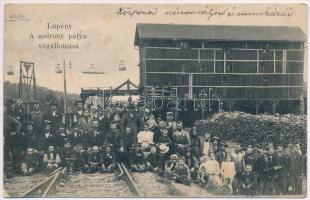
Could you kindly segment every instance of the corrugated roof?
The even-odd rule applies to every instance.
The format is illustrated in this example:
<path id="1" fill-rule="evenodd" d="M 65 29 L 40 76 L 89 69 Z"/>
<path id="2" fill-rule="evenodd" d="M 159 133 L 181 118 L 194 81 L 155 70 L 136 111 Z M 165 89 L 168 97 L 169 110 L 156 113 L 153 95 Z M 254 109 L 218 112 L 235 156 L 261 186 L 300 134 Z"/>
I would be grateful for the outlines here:
<path id="1" fill-rule="evenodd" d="M 298 27 L 276 26 L 238 26 L 216 25 L 198 25 L 164 24 L 146 24 L 140 23 L 136 25 L 135 42 L 135 46 L 139 45 L 141 38 L 142 40 L 153 39 L 174 39 L 205 40 L 233 41 L 305 41 L 306 37 L 305 33 Z"/>

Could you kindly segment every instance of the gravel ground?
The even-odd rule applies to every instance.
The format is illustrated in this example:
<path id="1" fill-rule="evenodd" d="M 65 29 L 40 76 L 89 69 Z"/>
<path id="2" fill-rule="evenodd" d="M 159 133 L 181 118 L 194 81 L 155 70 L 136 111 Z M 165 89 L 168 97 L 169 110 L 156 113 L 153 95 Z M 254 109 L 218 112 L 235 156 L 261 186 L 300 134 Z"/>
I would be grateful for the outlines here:
<path id="1" fill-rule="evenodd" d="M 52 197 L 110 197 L 132 197 L 133 195 L 129 188 L 127 184 L 124 180 L 118 180 L 117 173 L 109 174 L 103 174 L 99 173 L 93 174 L 85 174 L 80 173 L 76 174 L 69 174 L 64 182 L 59 186 L 57 191 L 49 196 Z"/>
<path id="2" fill-rule="evenodd" d="M 45 179 L 46 179 L 46 175 L 42 174 L 36 174 L 32 176 L 17 176 L 12 178 L 6 179 L 4 179 L 4 188 L 6 191 L 10 196 L 11 197 L 17 197 L 33 187 Z"/>

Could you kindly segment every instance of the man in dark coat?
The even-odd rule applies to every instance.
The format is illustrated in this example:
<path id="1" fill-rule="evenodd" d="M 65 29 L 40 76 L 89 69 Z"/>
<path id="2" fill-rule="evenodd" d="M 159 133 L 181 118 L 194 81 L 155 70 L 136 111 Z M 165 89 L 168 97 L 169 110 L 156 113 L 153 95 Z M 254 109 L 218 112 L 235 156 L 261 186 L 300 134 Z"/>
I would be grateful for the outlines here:
<path id="1" fill-rule="evenodd" d="M 34 123 L 30 121 L 27 123 L 26 130 L 24 132 L 25 141 L 24 142 L 24 149 L 29 148 L 27 147 L 32 147 L 37 150 L 38 150 L 39 146 L 39 143 L 38 138 L 39 138 L 38 134 L 34 128 Z"/>
<path id="2" fill-rule="evenodd" d="M 194 126 L 190 132 L 191 140 L 191 147 L 193 155 L 197 158 L 200 158 L 202 153 L 201 154 L 200 148 L 201 150 L 202 141 L 200 140 L 202 140 L 199 136 L 198 134 L 197 127 Z"/>
<path id="3" fill-rule="evenodd" d="M 45 119 L 43 120 L 46 120 L 50 122 L 52 132 L 56 132 L 59 126 L 62 122 L 62 114 L 60 114 L 57 110 L 57 104 L 54 100 L 52 103 L 51 101 L 50 107 L 50 111 L 49 111 L 45 114 L 43 118 Z"/>
<path id="4" fill-rule="evenodd" d="M 78 163 L 77 159 L 78 153 L 73 150 L 71 145 L 69 141 L 70 140 L 66 140 L 64 146 L 61 150 L 60 153 L 61 161 L 62 163 L 60 164 L 64 167 L 68 167 L 67 168 L 69 172 L 76 171 L 78 170 Z"/>
<path id="5" fill-rule="evenodd" d="M 259 178 L 259 186 L 260 194 L 263 195 L 269 195 L 272 193 L 271 180 L 273 168 L 273 159 L 272 155 L 269 154 L 269 150 L 268 147 L 265 147 L 263 151 L 263 155 L 258 159 L 257 164 L 257 170 Z"/>
<path id="6" fill-rule="evenodd" d="M 110 144 L 105 144 L 107 145 L 103 146 L 103 152 L 101 156 L 102 160 L 101 172 L 106 173 L 104 172 L 113 173 L 116 168 L 116 155 L 112 150 Z"/>
<path id="7" fill-rule="evenodd" d="M 77 145 L 81 145 L 85 142 L 84 139 L 85 139 L 77 123 L 75 123 L 74 125 L 73 123 L 72 129 L 69 133 L 68 131 L 68 137 L 67 135 L 69 142 L 70 140 L 70 143 L 74 149 Z"/>
<path id="8" fill-rule="evenodd" d="M 58 131 L 56 133 L 56 144 L 55 144 L 57 149 L 59 149 L 63 148 L 65 140 L 66 138 L 67 140 L 66 127 L 64 123 L 61 123 L 59 126 Z"/>
<path id="9" fill-rule="evenodd" d="M 102 146 L 104 142 L 105 135 L 99 130 L 99 124 L 98 120 L 93 120 L 92 122 L 92 126 L 91 131 L 87 134 L 85 136 L 85 141 L 88 147 L 97 146 Z"/>
<path id="10" fill-rule="evenodd" d="M 44 114 L 40 109 L 40 104 L 39 102 L 35 102 L 33 106 L 33 109 L 30 114 L 31 120 L 33 122 L 34 130 L 37 132 L 41 132 L 42 128 L 44 128 L 43 120 Z"/>
<path id="11" fill-rule="evenodd" d="M 38 140 L 39 144 L 38 149 L 40 152 L 42 154 L 47 151 L 49 146 L 53 146 L 53 148 L 56 144 L 56 135 L 51 129 L 51 125 L 49 121 L 45 121 L 44 123 L 45 123 L 43 132 L 39 135 Z"/>
<path id="12" fill-rule="evenodd" d="M 278 146 L 277 151 L 277 153 L 274 157 L 273 162 L 273 166 L 274 174 L 272 178 L 272 181 L 275 187 L 275 194 L 278 195 L 285 195 L 287 191 L 287 170 L 288 162 L 287 158 L 283 155 L 283 147 L 279 146 Z"/>
<path id="13" fill-rule="evenodd" d="M 83 115 L 83 109 L 84 111 L 83 107 L 83 103 L 82 100 L 79 100 L 75 102 L 75 105 L 74 118 L 75 116 L 77 123 L 79 120 Z"/>
<path id="14" fill-rule="evenodd" d="M 120 125 L 120 129 L 121 133 L 123 133 L 125 132 L 125 128 L 130 127 L 133 135 L 132 139 L 134 139 L 133 143 L 137 143 L 137 134 L 141 129 L 142 131 L 143 123 L 143 122 L 140 116 L 135 112 L 135 108 L 134 105 L 130 104 L 128 107 L 128 112 L 123 115 L 121 119 Z"/>
<path id="15" fill-rule="evenodd" d="M 106 114 L 105 116 L 104 109 L 101 107 L 99 107 L 98 110 L 98 114 L 99 126 L 99 130 L 104 133 L 108 132 L 110 127 L 110 121 L 108 117 L 107 116 Z"/>
<path id="16" fill-rule="evenodd" d="M 250 144 L 247 148 L 246 153 L 244 157 L 245 166 L 246 165 L 248 164 L 252 166 L 252 170 L 255 171 L 256 171 L 257 161 L 257 159 L 255 155 L 254 154 L 253 149 L 251 145 Z"/>
<path id="17" fill-rule="evenodd" d="M 114 123 L 113 122 L 110 126 L 110 129 L 106 136 L 104 141 L 104 145 L 110 144 L 112 149 L 112 151 L 116 153 L 117 159 L 120 159 L 118 158 L 123 156 L 119 155 L 124 153 L 124 142 L 123 137 L 119 131 L 116 124 Z"/>
<path id="18" fill-rule="evenodd" d="M 40 157 L 37 152 L 33 148 L 29 146 L 27 149 L 27 150 L 23 155 L 23 157 L 20 164 L 20 171 L 22 174 L 23 175 L 27 176 L 32 175 L 37 172 L 38 172 L 39 168 L 40 161 Z"/>
<path id="19" fill-rule="evenodd" d="M 65 115 L 64 114 L 64 118 L 63 123 L 65 123 L 66 127 L 67 130 L 71 130 L 74 124 L 75 124 L 79 121 L 77 121 L 77 117 L 75 115 L 71 106 L 69 104 L 66 109 L 68 109 L 65 111 L 67 111 Z"/>
<path id="20" fill-rule="evenodd" d="M 101 155 L 100 155 L 98 146 L 93 146 L 91 151 L 88 156 L 87 162 L 84 164 L 84 168 L 83 171 L 87 173 L 95 173 L 99 171 L 101 167 Z"/>
<path id="21" fill-rule="evenodd" d="M 303 164 L 303 160 L 300 150 L 299 152 L 298 144 L 296 144 L 293 146 L 292 155 L 290 158 L 288 168 L 288 174 L 289 190 L 289 194 L 300 195 L 302 194 L 302 186 L 303 168 L 302 170 Z"/>
<path id="22" fill-rule="evenodd" d="M 254 196 L 255 194 L 256 189 L 257 185 L 257 177 L 255 173 L 255 172 L 252 171 L 252 166 L 249 164 L 248 163 L 245 167 L 245 172 L 242 173 L 240 180 L 240 194 L 243 195 L 250 196 Z"/>

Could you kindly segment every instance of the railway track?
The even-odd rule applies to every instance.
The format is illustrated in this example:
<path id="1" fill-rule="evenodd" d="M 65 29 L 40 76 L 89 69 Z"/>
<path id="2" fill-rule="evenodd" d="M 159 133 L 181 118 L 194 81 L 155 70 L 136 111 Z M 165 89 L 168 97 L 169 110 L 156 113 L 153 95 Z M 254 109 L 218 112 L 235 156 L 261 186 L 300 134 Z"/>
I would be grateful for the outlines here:
<path id="1" fill-rule="evenodd" d="M 47 196 L 56 186 L 61 177 L 61 176 L 65 174 L 67 168 L 59 168 L 54 171 L 43 181 L 33 187 L 19 196 L 20 197 L 47 197 Z M 45 192 L 42 192 L 43 191 Z"/>
<path id="2" fill-rule="evenodd" d="M 165 178 L 161 177 L 156 174 L 149 172 L 140 173 L 136 172 L 130 172 L 123 163 L 117 163 L 118 171 L 114 173 L 98 173 L 92 174 L 74 173 L 66 172 L 66 168 L 60 168 L 52 172 L 48 177 L 40 175 L 34 175 L 31 177 L 19 177 L 23 178 L 24 182 L 35 178 L 35 176 L 39 176 L 41 178 L 35 181 L 31 181 L 34 186 L 30 188 L 26 186 L 24 189 L 20 189 L 22 183 L 20 183 L 18 187 L 14 187 L 14 181 L 10 183 L 11 189 L 7 191 L 11 197 L 72 197 L 70 198 L 79 197 L 159 197 L 170 197 L 193 196 L 200 193 L 197 189 L 193 190 L 196 187 L 185 186 L 176 184 L 172 181 Z M 199 196 L 209 196 L 204 189 Z"/>

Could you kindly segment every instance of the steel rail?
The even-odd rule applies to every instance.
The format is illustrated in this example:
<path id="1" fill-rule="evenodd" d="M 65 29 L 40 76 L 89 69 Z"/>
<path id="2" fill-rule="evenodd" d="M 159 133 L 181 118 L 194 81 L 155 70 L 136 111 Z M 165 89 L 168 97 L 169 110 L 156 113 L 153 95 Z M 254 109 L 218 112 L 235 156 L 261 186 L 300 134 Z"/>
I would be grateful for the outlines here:
<path id="1" fill-rule="evenodd" d="M 50 173 L 50 176 L 55 174 L 59 171 L 63 169 L 64 168 L 60 167 L 59 168 Z"/>
<path id="2" fill-rule="evenodd" d="M 119 163 L 117 163 L 117 165 L 120 171 L 120 175 L 119 173 L 118 178 L 122 177 L 124 175 L 124 171 Z"/>
<path id="3" fill-rule="evenodd" d="M 126 167 L 123 163 L 120 163 L 120 164 L 122 167 L 129 180 L 129 182 L 137 195 L 138 196 L 143 196 L 141 192 L 139 190 L 136 184 L 128 171 Z"/>
<path id="4" fill-rule="evenodd" d="M 64 169 L 60 171 L 60 170 L 57 172 L 53 179 L 50 183 L 45 191 L 42 196 L 42 197 L 46 197 L 47 195 L 55 184 L 57 179 L 61 176 L 60 175 L 65 173 L 66 169 L 66 166 Z"/>
<path id="5" fill-rule="evenodd" d="M 55 174 L 54 174 L 50 176 L 49 177 L 33 187 L 28 190 L 19 196 L 20 197 L 24 197 L 31 193 L 32 192 L 39 188 L 52 179 L 57 175 Z"/>

